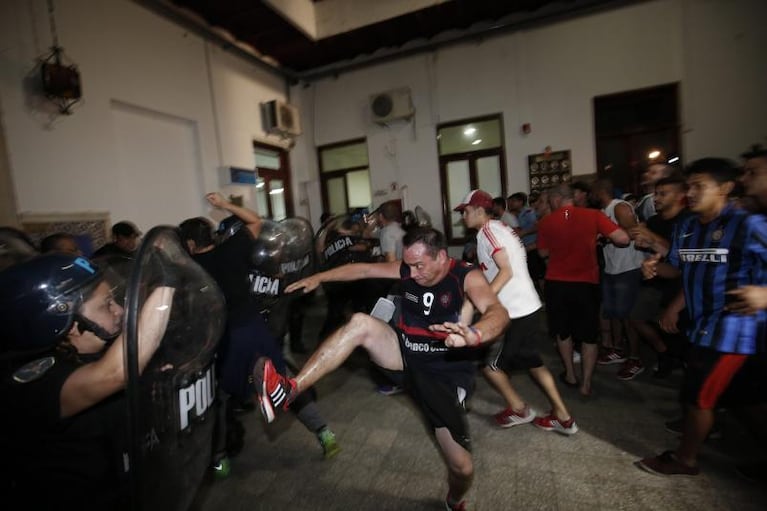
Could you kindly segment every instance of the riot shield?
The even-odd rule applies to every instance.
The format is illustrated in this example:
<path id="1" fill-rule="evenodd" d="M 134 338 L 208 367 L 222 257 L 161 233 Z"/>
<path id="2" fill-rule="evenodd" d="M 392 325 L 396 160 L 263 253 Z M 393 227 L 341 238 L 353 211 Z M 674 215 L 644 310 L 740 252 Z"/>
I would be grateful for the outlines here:
<path id="1" fill-rule="evenodd" d="M 249 274 L 251 295 L 261 310 L 268 318 L 269 331 L 280 340 L 286 332 L 290 314 L 290 309 L 294 301 L 301 293 L 287 295 L 283 292 L 286 286 L 315 272 L 315 261 L 313 247 L 313 231 L 311 225 L 306 219 L 295 217 L 276 222 L 269 220 L 264 221 L 260 235 L 255 241 L 251 261 L 252 266 Z"/>
<path id="2" fill-rule="evenodd" d="M 25 261 L 39 254 L 30 240 L 23 232 L 11 227 L 0 227 L 0 271 L 6 268 Z"/>
<path id="3" fill-rule="evenodd" d="M 214 372 L 214 354 L 225 323 L 225 303 L 217 284 L 186 253 L 174 228 L 160 226 L 149 231 L 137 252 L 126 293 L 126 359 L 128 378 L 127 389 L 131 438 L 130 469 L 132 488 L 132 509 L 170 511 L 188 509 L 211 461 L 212 441 L 216 415 L 216 380 Z M 143 304 L 158 285 L 176 288 L 168 325 L 159 347 L 141 375 L 138 374 L 138 323 Z"/>
<path id="4" fill-rule="evenodd" d="M 375 231 L 375 227 L 370 217 L 355 218 L 351 215 L 338 215 L 329 219 L 320 227 L 315 238 L 315 250 L 320 269 L 325 270 L 353 262 L 375 262 L 377 253 L 380 253 L 379 244 Z"/>
<path id="5" fill-rule="evenodd" d="M 380 245 L 375 235 L 373 216 L 340 215 L 327 220 L 318 231 L 315 242 L 320 269 L 324 271 L 350 263 L 373 262 L 379 261 Z M 349 312 L 368 312 L 379 297 L 386 294 L 382 288 L 391 286 L 391 282 L 374 279 L 367 279 L 358 281 L 342 282 L 327 282 L 322 285 L 328 304 L 326 319 L 320 332 L 320 337 L 324 337 L 341 325 L 346 321 Z"/>
<path id="6" fill-rule="evenodd" d="M 305 219 L 297 217 L 284 219 L 278 222 L 264 219 L 259 237 L 254 242 L 249 275 L 251 295 L 263 312 L 271 313 L 275 307 L 281 307 L 290 301 L 290 296 L 283 294 L 286 286 L 312 273 L 315 268 L 312 245 L 313 231 L 309 222 Z"/>

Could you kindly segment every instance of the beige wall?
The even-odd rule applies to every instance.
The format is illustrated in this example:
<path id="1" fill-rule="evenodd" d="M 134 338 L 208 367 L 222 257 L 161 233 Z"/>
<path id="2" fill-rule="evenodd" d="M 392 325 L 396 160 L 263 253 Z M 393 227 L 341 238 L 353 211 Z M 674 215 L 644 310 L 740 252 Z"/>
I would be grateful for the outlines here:
<path id="1" fill-rule="evenodd" d="M 17 226 L 18 222 L 15 195 L 7 150 L 4 126 L 0 118 L 0 225 L 7 226 Z M 2 110 L 2 104 L 0 101 L 0 113 Z"/>

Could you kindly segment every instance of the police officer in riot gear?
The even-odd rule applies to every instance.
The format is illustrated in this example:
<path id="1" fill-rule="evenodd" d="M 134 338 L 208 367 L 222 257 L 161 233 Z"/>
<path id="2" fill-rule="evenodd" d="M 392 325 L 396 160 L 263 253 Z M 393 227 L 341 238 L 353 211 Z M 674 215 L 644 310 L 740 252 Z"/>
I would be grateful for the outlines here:
<path id="1" fill-rule="evenodd" d="M 50 254 L 37 257 L 0 272 L 0 323 L 4 326 L 0 348 L 0 400 L 4 405 L 3 419 L 0 423 L 0 446 L 2 454 L 2 495 L 5 502 L 26 502 L 28 507 L 39 509 L 121 509 L 126 503 L 124 482 L 128 471 L 125 430 L 126 411 L 121 392 L 127 381 L 124 357 L 123 309 L 116 301 L 102 271 L 85 258 L 62 254 Z M 141 372 L 159 346 L 170 316 L 175 288 L 157 285 L 149 290 L 138 320 L 138 367 Z"/>
<path id="2" fill-rule="evenodd" d="M 205 197 L 212 206 L 233 213 L 218 227 L 216 240 L 212 223 L 205 218 L 200 217 L 184 220 L 179 227 L 181 239 L 187 246 L 194 260 L 215 279 L 223 293 L 227 303 L 227 325 L 217 355 L 217 363 L 220 388 L 233 397 L 229 403 L 230 411 L 245 401 L 252 401 L 255 391 L 251 376 L 253 364 L 259 356 L 275 357 L 279 371 L 286 373 L 287 367 L 278 342 L 269 331 L 261 313 L 262 304 L 255 300 L 251 291 L 251 276 L 256 238 L 261 234 L 265 223 L 255 212 L 227 201 L 219 193 L 209 193 Z M 307 396 L 291 408 L 306 428 L 316 435 L 326 457 L 331 457 L 339 451 L 335 438 L 318 411 L 311 397 Z M 229 435 L 227 450 L 231 456 L 238 451 L 240 440 Z M 242 428 L 232 413 L 227 413 L 226 427 L 231 431 Z M 267 264 L 279 266 L 278 254 L 272 254 L 271 259 L 261 261 L 261 269 Z M 224 451 L 216 454 L 221 460 L 214 460 L 214 470 L 218 470 L 218 461 L 224 461 Z M 271 269 L 268 274 L 272 275 L 277 272 Z"/>

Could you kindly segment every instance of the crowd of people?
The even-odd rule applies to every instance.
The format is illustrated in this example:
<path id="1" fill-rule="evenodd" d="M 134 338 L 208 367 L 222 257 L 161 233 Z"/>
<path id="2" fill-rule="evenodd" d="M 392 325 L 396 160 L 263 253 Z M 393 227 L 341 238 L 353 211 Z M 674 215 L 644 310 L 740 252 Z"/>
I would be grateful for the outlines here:
<path id="1" fill-rule="evenodd" d="M 241 446 L 242 432 L 235 414 L 253 400 L 268 423 L 274 421 L 282 410 L 290 410 L 317 439 L 327 459 L 341 449 L 313 397 L 312 386 L 343 363 L 357 347 L 369 353 L 381 394 L 408 392 L 429 424 L 448 471 L 446 510 L 464 510 L 474 471 L 466 412 L 477 368 L 499 394 L 498 428 L 528 424 L 569 436 L 580 430 L 557 386 L 573 387 L 587 402 L 595 392 L 594 375 L 599 365 L 621 364 L 616 378 L 631 381 L 653 364 L 652 377 L 667 378 L 673 371 L 685 369 L 680 391 L 683 418 L 676 426 L 681 435 L 679 447 L 635 462 L 638 468 L 660 475 L 697 475 L 699 449 L 713 427 L 716 409 L 743 412 L 761 440 L 767 428 L 767 220 L 767 150 L 755 148 L 744 155 L 743 168 L 719 157 L 697 160 L 683 170 L 654 161 L 642 176 L 642 197 L 617 196 L 611 181 L 563 183 L 531 196 L 519 191 L 504 199 L 473 189 L 455 209 L 472 237 L 461 262 L 449 256 L 445 235 L 387 202 L 370 215 L 348 215 L 326 219 L 316 238 L 319 271 L 274 286 L 285 297 L 311 292 L 322 285 L 328 300 L 328 313 L 317 349 L 302 367 L 291 367 L 283 355 L 282 340 L 269 331 L 269 317 L 253 300 L 253 245 L 261 235 L 264 220 L 216 193 L 206 195 L 210 205 L 233 216 L 220 236 L 208 218 L 183 220 L 177 233 L 191 256 L 214 280 L 225 298 L 225 329 L 216 355 L 223 415 L 211 459 L 219 470 Z M 37 414 L 19 408 L 20 419 L 4 426 L 4 448 L 33 421 L 44 421 L 33 429 L 65 445 L 73 440 L 68 426 L 90 409 L 100 409 L 125 386 L 125 375 L 120 373 L 123 312 L 97 266 L 113 257 L 132 258 L 142 233 L 128 221 L 113 225 L 113 240 L 85 260 L 73 235 L 58 233 L 41 240 L 40 250 L 48 254 L 10 265 L 0 273 L 4 313 L 16 315 L 19 328 L 3 338 L 2 399 L 17 403 L 33 394 L 49 404 Z M 47 283 L 53 276 L 65 283 L 66 313 L 53 332 L 31 329 L 33 311 L 19 300 L 21 287 Z M 509 372 L 524 368 L 543 391 L 551 409 L 536 411 L 511 383 Z M 141 361 L 150 358 L 162 334 L 165 315 L 146 308 L 142 324 L 147 330 Z M 11 491 L 23 491 L 36 479 L 39 466 L 20 462 L 21 471 L 7 476 Z M 562 367 L 556 379 L 539 354 L 549 342 L 555 343 Z M 174 285 L 160 282 L 150 300 L 171 307 Z M 395 311 L 387 317 L 368 314 L 380 296 L 390 297 Z M 54 479 L 63 473 L 58 461 L 42 465 Z M 642 360 L 642 342 L 655 353 L 656 361 Z M 741 468 L 763 478 L 764 465 Z M 46 314 L 58 303 L 44 303 Z"/>
<path id="2" fill-rule="evenodd" d="M 594 393 L 593 376 L 597 366 L 621 363 L 617 378 L 630 381 L 646 371 L 639 345 L 644 340 L 658 356 L 652 376 L 663 379 L 678 367 L 686 369 L 680 394 L 683 416 L 679 448 L 637 461 L 636 467 L 662 476 L 698 475 L 697 453 L 713 424 L 714 408 L 745 409 L 755 432 L 763 439 L 767 418 L 765 398 L 765 325 L 767 301 L 767 233 L 759 202 L 767 175 L 767 151 L 755 150 L 745 154 L 743 170 L 723 158 L 705 158 L 692 163 L 682 172 L 665 163 L 652 163 L 643 176 L 644 196 L 635 204 L 615 197 L 611 182 L 560 184 L 536 196 L 529 209 L 521 192 L 500 201 L 481 190 L 472 190 L 457 208 L 467 228 L 476 231 L 476 241 L 464 250 L 464 257 L 477 265 L 485 279 L 477 291 L 469 269 L 448 257 L 444 240 L 434 229 L 412 229 L 404 234 L 402 262 L 348 264 L 307 277 L 288 288 L 311 290 L 323 283 L 371 278 L 399 278 L 402 310 L 396 320 L 387 324 L 360 313 L 327 338 L 295 378 L 279 376 L 268 357 L 260 359 L 255 370 L 261 409 L 268 421 L 312 384 L 339 366 L 357 346 L 367 350 L 376 366 L 410 391 L 430 424 L 448 469 L 447 509 L 463 509 L 473 470 L 466 419 L 456 422 L 471 387 L 463 375 L 467 360 L 473 360 L 504 399 L 506 407 L 494 417 L 501 428 L 528 423 L 568 435 L 579 431 L 538 353 L 541 335 L 537 314 L 541 306 L 537 290 L 543 293 L 549 334 L 555 340 L 564 370 L 559 377 L 561 384 L 575 387 L 586 400 Z M 546 394 L 552 410 L 539 416 L 512 387 L 505 372 L 513 368 L 527 368 Z M 464 348 L 490 344 L 481 357 L 467 353 Z M 478 305 L 470 290 L 481 293 L 477 316 L 468 305 Z M 506 311 L 500 318 L 496 302 Z"/>

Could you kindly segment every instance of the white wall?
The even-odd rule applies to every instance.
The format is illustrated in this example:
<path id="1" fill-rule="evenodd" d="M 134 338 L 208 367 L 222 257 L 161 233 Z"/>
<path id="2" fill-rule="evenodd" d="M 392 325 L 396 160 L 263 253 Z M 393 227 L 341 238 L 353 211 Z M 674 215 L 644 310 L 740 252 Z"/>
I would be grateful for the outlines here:
<path id="1" fill-rule="evenodd" d="M 316 223 L 321 212 L 316 146 L 361 137 L 368 139 L 372 185 L 375 204 L 399 196 L 405 188 L 409 206 L 422 205 L 440 228 L 442 223 L 435 131 L 438 123 L 496 113 L 503 113 L 509 191 L 527 190 L 526 157 L 547 147 L 572 150 L 574 174 L 593 173 L 595 164 L 591 103 L 593 96 L 672 82 L 681 82 L 684 156 L 686 161 L 706 155 L 737 156 L 749 143 L 767 142 L 765 120 L 767 76 L 761 53 L 767 45 L 767 33 L 759 26 L 767 16 L 767 3 L 759 0 L 657 0 L 413 56 L 291 88 L 289 100 L 300 107 L 304 132 L 291 152 L 296 213 Z M 263 134 L 258 104 L 273 99 L 287 99 L 283 79 L 229 54 L 128 0 L 57 0 L 56 19 L 61 45 L 81 69 L 85 99 L 72 116 L 50 116 L 50 110 L 32 90 L 36 87 L 35 58 L 46 53 L 50 44 L 46 0 L 7 0 L 0 3 L 0 106 L 14 190 L 20 212 L 110 211 L 113 219 L 133 219 L 145 230 L 152 225 L 208 212 L 198 193 L 222 187 L 221 168 L 226 166 L 253 167 L 252 140 L 281 143 Z M 368 114 L 368 95 L 401 86 L 410 86 L 417 112 L 412 123 L 395 123 L 387 128 L 372 123 Z M 224 187 L 223 192 L 245 195 L 246 204 L 255 205 L 251 187 Z M 518 129 L 524 121 L 532 124 L 532 134 L 522 135 Z M 157 190 L 144 191 L 157 181 Z M 147 205 L 163 198 L 161 206 Z"/>
<path id="2" fill-rule="evenodd" d="M 315 143 L 324 144 L 364 136 L 368 139 L 373 190 L 384 190 L 393 181 L 408 188 L 410 204 L 423 206 L 438 226 L 442 227 L 441 197 L 439 191 L 438 158 L 435 137 L 438 123 L 497 113 L 503 114 L 509 191 L 528 190 L 526 155 L 541 152 L 548 144 L 554 149 L 572 149 L 574 174 L 588 174 L 595 171 L 595 163 L 591 98 L 596 95 L 680 80 L 682 70 L 678 34 L 680 10 L 676 1 L 663 1 L 640 5 L 476 42 L 472 42 L 323 80 L 306 89 L 297 89 L 313 106 Z M 410 86 L 417 112 L 413 124 L 396 123 L 389 129 L 372 124 L 367 114 L 368 94 L 400 86 Z M 522 135 L 519 128 L 524 121 L 532 124 L 532 134 Z M 651 54 L 655 62 L 651 67 L 646 63 Z M 387 199 L 389 195 L 374 198 L 377 203 Z M 649 25 L 654 36 L 648 37 Z"/>
<path id="3" fill-rule="evenodd" d="M 686 161 L 708 155 L 735 157 L 751 143 L 765 139 L 763 90 L 767 90 L 767 69 L 758 55 L 765 47 L 765 34 L 760 25 L 767 16 L 767 2 L 756 0 L 657 0 L 475 42 L 471 42 L 326 79 L 305 88 L 295 89 L 314 121 L 313 142 L 319 145 L 367 136 L 373 189 L 384 191 L 393 180 L 408 189 L 411 205 L 420 204 L 429 212 L 438 227 L 442 227 L 437 148 L 434 138 L 438 123 L 497 113 L 503 114 L 509 191 L 528 190 L 527 155 L 541 152 L 547 147 L 572 150 L 573 174 L 590 174 L 596 171 L 592 102 L 594 96 L 674 82 L 682 82 L 683 153 Z M 369 94 L 401 86 L 410 86 L 417 111 L 413 124 L 396 124 L 388 129 L 372 124 L 366 113 Z M 524 136 L 519 129 L 524 122 L 532 124 L 532 133 Z M 373 198 L 377 204 L 397 193 Z M 316 164 L 306 178 L 316 177 Z M 722 129 L 722 121 L 727 121 L 726 134 Z"/>
<path id="4" fill-rule="evenodd" d="M 144 230 L 159 223 L 177 223 L 184 218 L 208 213 L 202 194 L 213 189 L 245 196 L 246 203 L 255 204 L 250 187 L 222 187 L 222 166 L 254 167 L 252 140 L 268 140 L 261 128 L 259 102 L 285 98 L 284 81 L 209 44 L 168 21 L 127 0 L 58 0 L 55 13 L 60 43 L 81 71 L 84 99 L 71 116 L 55 116 L 36 90 L 35 59 L 46 53 L 51 41 L 45 0 L 9 0 L 0 6 L 0 94 L 11 168 L 20 212 L 110 211 L 112 220 L 132 219 Z"/>
<path id="5" fill-rule="evenodd" d="M 765 55 L 767 44 L 767 31 L 764 24 L 767 19 L 767 2 L 760 0 L 741 0 L 728 2 L 721 0 L 686 0 L 684 4 L 682 34 L 685 50 L 683 91 L 685 152 L 689 158 L 718 155 L 734 158 L 746 150 L 750 144 L 759 143 L 767 147 L 767 102 L 764 97 L 767 90 L 767 66 Z"/>

